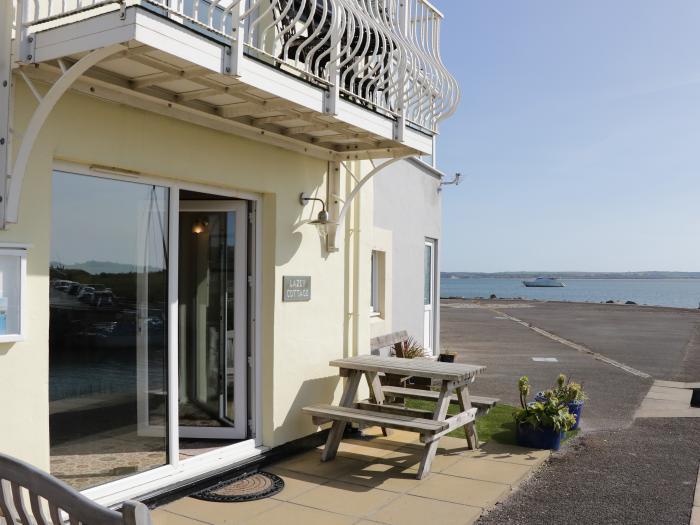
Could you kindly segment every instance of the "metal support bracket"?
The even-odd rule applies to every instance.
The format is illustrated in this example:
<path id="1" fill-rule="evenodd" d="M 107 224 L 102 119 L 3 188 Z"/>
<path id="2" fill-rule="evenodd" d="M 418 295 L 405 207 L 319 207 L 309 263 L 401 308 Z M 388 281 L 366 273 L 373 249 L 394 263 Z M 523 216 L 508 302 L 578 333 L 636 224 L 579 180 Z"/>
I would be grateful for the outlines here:
<path id="1" fill-rule="evenodd" d="M 4 216 L 0 218 L 3 225 L 8 222 L 17 223 L 20 197 L 23 179 L 25 175 L 31 152 L 41 130 L 53 108 L 63 95 L 79 77 L 89 69 L 106 58 L 123 50 L 125 46 L 117 44 L 90 52 L 68 69 L 62 75 L 42 98 L 34 112 L 25 131 L 12 171 L 6 170 L 7 190 L 7 198 L 2 201 L 6 205 L 3 210 Z"/>
<path id="2" fill-rule="evenodd" d="M 336 240 L 337 228 L 342 225 L 353 201 L 365 184 L 381 171 L 387 167 L 403 159 L 414 156 L 412 153 L 408 155 L 404 155 L 389 159 L 375 167 L 366 175 L 361 179 L 353 189 L 345 200 L 341 209 L 336 219 L 331 222 L 328 226 L 327 243 L 327 248 L 329 252 L 337 252 L 338 248 L 336 244 Z M 346 170 L 350 171 L 347 165 Z"/>

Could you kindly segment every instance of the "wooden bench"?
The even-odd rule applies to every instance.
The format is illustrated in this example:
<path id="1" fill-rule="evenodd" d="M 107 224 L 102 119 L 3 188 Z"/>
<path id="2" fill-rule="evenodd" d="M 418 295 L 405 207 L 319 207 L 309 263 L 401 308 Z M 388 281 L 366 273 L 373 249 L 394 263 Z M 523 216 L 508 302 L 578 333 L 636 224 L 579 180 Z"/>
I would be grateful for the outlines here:
<path id="1" fill-rule="evenodd" d="M 403 387 L 383 385 L 382 390 L 387 398 L 409 398 L 422 400 L 435 401 L 439 399 L 440 393 L 432 390 L 426 390 Z M 471 405 L 478 409 L 477 416 L 481 416 L 487 414 L 491 408 L 499 402 L 499 399 L 487 397 L 470 395 Z M 459 402 L 457 395 L 450 395 L 450 404 L 458 404 Z"/>
<path id="2" fill-rule="evenodd" d="M 370 339 L 370 349 L 372 353 L 376 353 L 383 348 L 391 347 L 396 357 L 404 357 L 403 351 L 405 342 L 408 341 L 409 337 L 407 331 L 403 330 L 393 333 L 379 336 Z"/>
<path id="3" fill-rule="evenodd" d="M 0 453 L 0 517 L 0 524 L 13 525 L 63 525 L 64 523 L 90 525 L 152 525 L 148 508 L 144 504 L 130 500 L 123 504 L 121 513 L 98 505 L 62 481 L 24 462 Z"/>
<path id="4" fill-rule="evenodd" d="M 363 402 L 353 407 L 347 407 L 324 404 L 309 406 L 302 409 L 304 413 L 311 415 L 315 424 L 322 424 L 329 421 L 338 421 L 357 424 L 363 426 L 376 426 L 420 433 L 421 442 L 429 443 L 459 427 L 475 420 L 477 409 L 473 408 L 466 412 L 457 416 L 450 417 L 443 421 L 432 420 L 433 413 L 426 411 L 414 411 L 397 407 L 375 405 Z M 416 417 L 412 414 L 414 412 L 426 412 Z M 356 408 L 361 405 L 365 408 Z"/>

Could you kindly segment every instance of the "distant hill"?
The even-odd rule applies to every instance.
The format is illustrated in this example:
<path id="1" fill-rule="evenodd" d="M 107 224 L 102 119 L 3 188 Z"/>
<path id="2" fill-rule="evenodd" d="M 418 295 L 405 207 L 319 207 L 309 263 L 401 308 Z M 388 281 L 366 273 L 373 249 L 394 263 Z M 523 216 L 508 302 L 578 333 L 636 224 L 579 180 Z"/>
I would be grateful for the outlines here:
<path id="1" fill-rule="evenodd" d="M 540 276 L 548 276 L 573 279 L 690 279 L 700 279 L 700 272 L 681 272 L 655 271 L 633 272 L 558 272 L 546 271 L 538 272 L 526 271 L 524 272 L 497 272 L 493 273 L 471 272 L 441 272 L 441 278 L 467 279 L 474 278 L 512 278 L 523 279 L 534 278 Z"/>
<path id="2" fill-rule="evenodd" d="M 92 275 L 107 274 L 123 274 L 134 273 L 138 270 L 135 265 L 105 261 L 99 261 L 92 260 L 83 262 L 65 265 L 55 262 L 50 263 L 55 267 L 62 267 L 68 270 L 82 270 Z M 149 267 L 149 271 L 154 272 L 162 271 L 162 268 L 153 267 Z"/>

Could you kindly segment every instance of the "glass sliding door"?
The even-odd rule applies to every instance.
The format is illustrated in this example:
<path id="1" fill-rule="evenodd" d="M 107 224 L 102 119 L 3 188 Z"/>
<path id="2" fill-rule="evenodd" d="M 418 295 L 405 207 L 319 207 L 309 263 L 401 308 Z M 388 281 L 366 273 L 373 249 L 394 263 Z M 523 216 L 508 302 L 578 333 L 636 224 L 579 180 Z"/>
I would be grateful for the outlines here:
<path id="1" fill-rule="evenodd" d="M 179 325 L 178 330 L 179 352 L 179 433 L 181 438 L 224 439 L 244 439 L 247 432 L 247 239 L 246 203 L 242 201 L 181 201 L 179 217 L 179 274 L 178 283 Z"/>
<path id="2" fill-rule="evenodd" d="M 50 280 L 50 317 L 49 350 L 51 473 L 77 488 L 85 489 L 168 464 L 167 416 L 168 396 L 167 372 L 168 338 L 168 237 L 169 189 L 159 186 L 55 171 L 53 175 Z"/>

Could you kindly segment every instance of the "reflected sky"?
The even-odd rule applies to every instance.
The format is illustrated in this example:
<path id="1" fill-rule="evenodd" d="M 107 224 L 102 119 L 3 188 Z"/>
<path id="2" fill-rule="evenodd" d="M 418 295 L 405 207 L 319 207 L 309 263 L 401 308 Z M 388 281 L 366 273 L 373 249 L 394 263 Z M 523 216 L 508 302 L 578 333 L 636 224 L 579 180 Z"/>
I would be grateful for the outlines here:
<path id="1" fill-rule="evenodd" d="M 166 265 L 167 250 L 163 250 L 163 239 L 167 237 L 167 189 L 151 185 L 119 181 L 98 177 L 78 175 L 55 171 L 53 177 L 52 195 L 53 199 L 51 261 L 67 266 L 93 261 L 113 263 L 112 267 L 101 265 L 102 271 L 119 272 L 133 271 L 134 265 L 144 260 L 144 253 L 148 251 L 149 267 L 154 270 L 164 269 Z M 150 211 L 150 227 L 144 227 L 148 220 Z"/>

